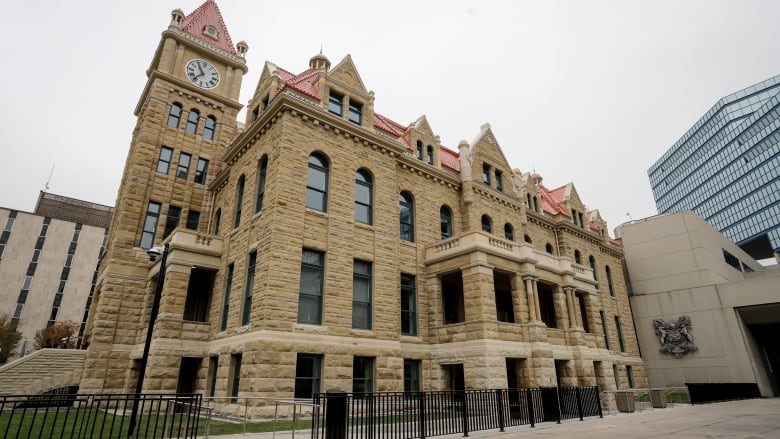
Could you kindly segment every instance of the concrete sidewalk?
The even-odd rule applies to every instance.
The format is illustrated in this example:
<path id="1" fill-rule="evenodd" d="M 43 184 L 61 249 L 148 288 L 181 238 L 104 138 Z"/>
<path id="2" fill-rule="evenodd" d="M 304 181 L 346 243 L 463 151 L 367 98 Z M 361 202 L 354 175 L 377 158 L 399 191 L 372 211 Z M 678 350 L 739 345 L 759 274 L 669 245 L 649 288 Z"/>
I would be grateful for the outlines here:
<path id="1" fill-rule="evenodd" d="M 561 423 L 542 423 L 533 428 L 526 426 L 507 428 L 505 432 L 494 430 L 470 432 L 469 438 L 521 439 L 558 438 L 611 438 L 630 439 L 661 438 L 673 437 L 677 439 L 700 438 L 780 438 L 780 398 L 770 398 L 727 402 L 693 406 L 687 405 L 680 405 L 662 409 L 655 409 L 629 414 L 606 415 L 602 418 L 589 418 L 583 421 L 575 420 L 568 420 Z M 272 439 L 272 433 L 250 433 L 245 435 L 211 436 L 218 439 Z M 276 432 L 275 439 L 292 439 L 291 431 Z M 295 438 L 306 439 L 310 438 L 310 431 L 296 431 Z M 462 438 L 462 435 L 437 436 L 446 439 Z"/>

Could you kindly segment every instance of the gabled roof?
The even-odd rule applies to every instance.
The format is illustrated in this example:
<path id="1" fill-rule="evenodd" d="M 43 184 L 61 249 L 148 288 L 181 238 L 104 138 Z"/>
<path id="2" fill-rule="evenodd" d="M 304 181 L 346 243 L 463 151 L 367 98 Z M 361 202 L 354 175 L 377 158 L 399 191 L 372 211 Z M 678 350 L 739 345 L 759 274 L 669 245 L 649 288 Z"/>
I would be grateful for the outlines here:
<path id="1" fill-rule="evenodd" d="M 542 204 L 542 210 L 552 215 L 562 215 L 567 217 L 571 217 L 570 213 L 559 206 L 559 199 L 565 190 L 565 186 L 557 188 L 551 191 L 541 184 L 538 187 L 541 196 Z"/>
<path id="2" fill-rule="evenodd" d="M 217 4 L 212 0 L 208 0 L 183 19 L 181 29 L 185 32 L 205 43 L 236 55 L 236 51 Z M 215 38 L 204 32 L 205 26 L 213 26 L 217 32 Z"/>
<path id="3" fill-rule="evenodd" d="M 440 152 L 440 161 L 442 166 L 450 169 L 456 172 L 460 172 L 460 166 L 459 153 L 452 150 L 441 145 Z"/>

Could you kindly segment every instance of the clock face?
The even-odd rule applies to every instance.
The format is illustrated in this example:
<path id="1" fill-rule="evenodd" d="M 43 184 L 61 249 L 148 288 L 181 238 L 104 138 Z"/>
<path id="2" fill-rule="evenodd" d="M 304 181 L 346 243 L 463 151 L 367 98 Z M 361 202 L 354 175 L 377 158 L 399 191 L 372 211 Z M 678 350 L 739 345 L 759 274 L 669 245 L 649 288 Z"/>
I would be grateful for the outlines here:
<path id="1" fill-rule="evenodd" d="M 217 86 L 220 80 L 219 74 L 215 66 L 206 61 L 198 59 L 193 59 L 187 63 L 185 69 L 188 77 L 196 86 L 206 89 L 211 89 Z"/>

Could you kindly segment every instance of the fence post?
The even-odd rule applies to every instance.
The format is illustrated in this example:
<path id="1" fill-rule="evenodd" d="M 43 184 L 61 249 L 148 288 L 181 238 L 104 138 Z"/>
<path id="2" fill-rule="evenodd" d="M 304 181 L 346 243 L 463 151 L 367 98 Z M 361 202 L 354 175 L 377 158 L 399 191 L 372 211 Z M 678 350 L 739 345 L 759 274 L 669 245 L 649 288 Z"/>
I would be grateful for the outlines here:
<path id="1" fill-rule="evenodd" d="M 556 414 L 557 416 L 556 423 L 559 424 L 561 423 L 561 413 L 560 392 L 560 387 L 555 387 L 556 397 Z"/>
<path id="2" fill-rule="evenodd" d="M 530 425 L 532 428 L 535 427 L 535 419 L 533 399 L 532 393 L 532 389 L 527 389 L 526 391 L 528 412 L 530 421 Z"/>
<path id="3" fill-rule="evenodd" d="M 592 388 L 595 393 L 596 398 L 596 402 L 598 409 L 598 413 L 600 418 L 603 418 L 603 414 L 601 405 L 600 400 L 600 393 L 598 389 L 598 387 L 592 387 Z"/>
<path id="4" fill-rule="evenodd" d="M 419 404 L 418 403 L 419 410 L 419 415 L 418 413 L 419 421 L 419 433 L 420 439 L 426 439 L 426 430 L 425 419 L 426 417 L 425 396 L 424 392 L 418 392 Z"/>
<path id="5" fill-rule="evenodd" d="M 347 435 L 347 394 L 343 392 L 328 392 L 326 394 L 325 433 L 325 439 L 346 439 Z"/>
<path id="6" fill-rule="evenodd" d="M 502 397 L 502 390 L 498 389 L 496 391 L 496 395 L 498 414 L 499 428 L 501 432 L 504 432 L 505 427 L 504 412 Z"/>
<path id="7" fill-rule="evenodd" d="M 468 437 L 469 433 L 468 417 L 467 396 L 467 392 L 464 390 L 458 392 L 462 395 L 462 426 L 464 434 L 464 437 Z"/>
<path id="8" fill-rule="evenodd" d="M 583 408 L 581 395 L 580 391 L 580 387 L 575 387 L 575 393 L 577 408 L 580 420 L 581 421 L 583 421 Z"/>

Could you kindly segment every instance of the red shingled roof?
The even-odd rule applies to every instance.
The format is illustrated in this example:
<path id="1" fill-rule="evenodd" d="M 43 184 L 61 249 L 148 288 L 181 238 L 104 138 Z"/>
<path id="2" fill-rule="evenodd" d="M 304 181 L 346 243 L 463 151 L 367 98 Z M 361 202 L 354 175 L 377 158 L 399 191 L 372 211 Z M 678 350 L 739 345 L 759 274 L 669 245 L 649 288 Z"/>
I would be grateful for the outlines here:
<path id="1" fill-rule="evenodd" d="M 562 199 L 561 189 L 565 189 L 565 187 L 558 188 L 552 191 L 540 184 L 538 187 L 540 191 L 542 202 L 542 210 L 552 215 L 562 215 L 567 217 L 571 217 L 570 213 L 560 208 L 557 196 Z"/>
<path id="2" fill-rule="evenodd" d="M 457 172 L 459 172 L 460 168 L 459 153 L 452 150 L 443 146 L 440 149 L 440 157 L 441 165 Z"/>
<path id="3" fill-rule="evenodd" d="M 237 54 L 221 14 L 217 5 L 213 0 L 208 0 L 184 18 L 181 27 L 182 30 L 208 44 L 233 54 Z M 217 37 L 216 39 L 204 33 L 204 28 L 209 25 L 214 26 L 217 31 Z"/>

